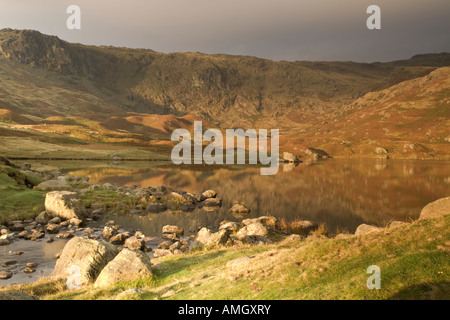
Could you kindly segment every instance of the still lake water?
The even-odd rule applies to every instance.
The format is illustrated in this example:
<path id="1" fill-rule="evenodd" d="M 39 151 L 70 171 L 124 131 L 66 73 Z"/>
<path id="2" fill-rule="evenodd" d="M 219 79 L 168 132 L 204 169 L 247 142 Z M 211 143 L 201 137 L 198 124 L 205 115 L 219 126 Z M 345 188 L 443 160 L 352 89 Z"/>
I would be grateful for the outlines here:
<path id="1" fill-rule="evenodd" d="M 88 176 L 91 183 L 116 183 L 121 185 L 145 187 L 164 185 L 172 188 L 198 194 L 207 189 L 213 189 L 223 201 L 223 207 L 215 211 L 196 210 L 192 212 L 168 212 L 143 216 L 134 215 L 111 217 L 125 227 L 139 229 L 149 236 L 159 236 L 163 225 L 171 224 L 183 227 L 187 234 L 192 234 L 201 226 L 217 227 L 222 220 L 240 221 L 229 213 L 229 209 L 237 200 L 247 206 L 251 211 L 247 218 L 269 214 L 289 221 L 298 218 L 326 224 L 328 230 L 334 233 L 340 231 L 354 232 L 357 226 L 364 223 L 382 226 L 394 220 L 407 221 L 411 219 L 417 219 L 421 210 L 426 204 L 443 197 L 450 195 L 450 161 L 387 160 L 350 160 L 330 159 L 322 161 L 303 163 L 295 167 L 281 165 L 278 175 L 261 177 L 259 168 L 242 166 L 178 166 L 165 162 L 122 162 L 118 164 L 88 161 L 52 162 L 31 162 L 34 168 L 58 168 L 67 174 Z"/>

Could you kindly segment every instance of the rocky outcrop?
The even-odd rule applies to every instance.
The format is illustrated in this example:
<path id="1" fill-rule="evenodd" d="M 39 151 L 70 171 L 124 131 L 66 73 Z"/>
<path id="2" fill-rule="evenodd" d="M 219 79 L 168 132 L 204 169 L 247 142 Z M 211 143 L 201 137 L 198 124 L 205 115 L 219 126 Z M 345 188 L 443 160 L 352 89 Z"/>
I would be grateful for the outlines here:
<path id="1" fill-rule="evenodd" d="M 76 282 L 80 285 L 85 285 L 94 281 L 103 269 L 119 252 L 115 246 L 107 242 L 81 238 L 79 237 L 73 237 L 65 246 L 60 257 L 57 261 L 55 268 L 51 276 L 54 278 L 67 278 L 73 275 L 77 277 Z"/>
<path id="2" fill-rule="evenodd" d="M 450 214 L 450 197 L 445 197 L 447 198 L 442 198 L 430 203 L 424 207 L 421 211 L 419 218 L 419 220 L 430 219 L 441 217 Z"/>
<path id="3" fill-rule="evenodd" d="M 139 250 L 123 249 L 118 255 L 103 268 L 94 284 L 95 288 L 110 286 L 118 282 L 127 281 L 133 281 L 138 279 L 147 278 L 152 276 L 151 263 L 149 258 L 146 254 Z"/>
<path id="4" fill-rule="evenodd" d="M 45 201 L 45 208 L 48 213 L 52 215 L 60 217 L 65 219 L 69 219 L 73 218 L 82 219 L 86 216 L 86 211 L 84 206 L 82 202 L 78 197 L 77 193 L 73 192 L 65 191 L 55 191 L 47 193 Z"/>

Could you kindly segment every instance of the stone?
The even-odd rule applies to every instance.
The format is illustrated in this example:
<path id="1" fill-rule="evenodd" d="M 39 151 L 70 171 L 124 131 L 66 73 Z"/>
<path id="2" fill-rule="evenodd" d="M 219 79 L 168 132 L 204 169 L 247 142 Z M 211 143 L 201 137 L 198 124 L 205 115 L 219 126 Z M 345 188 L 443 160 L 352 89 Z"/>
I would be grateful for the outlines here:
<path id="1" fill-rule="evenodd" d="M 273 242 L 265 236 L 255 235 L 246 235 L 241 239 L 240 240 L 242 241 L 249 244 L 256 245 L 271 243 Z"/>
<path id="2" fill-rule="evenodd" d="M 45 225 L 48 223 L 51 218 L 51 215 L 46 212 L 47 211 L 42 211 L 37 217 L 36 215 L 35 221 L 40 224 Z"/>
<path id="3" fill-rule="evenodd" d="M 230 212 L 235 213 L 250 213 L 250 210 L 246 207 L 243 205 L 239 203 L 237 203 L 233 205 L 231 209 L 230 207 Z"/>
<path id="4" fill-rule="evenodd" d="M 13 275 L 13 273 L 9 271 L 4 270 L 0 270 L 0 280 L 6 280 L 12 277 Z"/>
<path id="5" fill-rule="evenodd" d="M 126 238 L 123 233 L 122 233 L 115 235 L 110 238 L 109 241 L 111 243 L 115 245 L 123 245 L 125 242 Z"/>
<path id="6" fill-rule="evenodd" d="M 98 241 L 90 239 L 86 239 L 79 237 L 75 237 L 67 242 L 57 262 L 54 270 L 51 275 L 52 278 L 67 278 L 76 272 L 80 285 L 85 285 L 94 281 L 106 265 L 118 255 L 118 249 L 113 245 L 104 241 Z"/>
<path id="7" fill-rule="evenodd" d="M 145 248 L 145 240 L 134 236 L 131 237 L 126 239 L 125 242 L 124 246 L 130 249 L 135 249 L 142 250 L 142 252 Z"/>
<path id="8" fill-rule="evenodd" d="M 444 197 L 446 198 L 442 198 L 430 203 L 424 207 L 421 211 L 419 218 L 419 220 L 438 218 L 450 214 L 450 197 Z"/>
<path id="9" fill-rule="evenodd" d="M 147 212 L 152 213 L 158 213 L 163 212 L 167 210 L 167 206 L 165 204 L 161 203 L 149 203 L 146 209 Z"/>
<path id="10" fill-rule="evenodd" d="M 378 146 L 375 150 L 375 153 L 380 155 L 384 154 L 387 154 L 388 152 L 385 148 L 379 147 Z"/>
<path id="11" fill-rule="evenodd" d="M 162 229 L 162 234 L 174 234 L 178 237 L 182 237 L 184 234 L 184 229 L 180 227 L 172 225 L 164 225 Z"/>
<path id="12" fill-rule="evenodd" d="M 162 242 L 158 245 L 158 249 L 163 249 L 168 250 L 172 244 L 172 242 L 168 241 L 164 241 Z"/>
<path id="13" fill-rule="evenodd" d="M 19 232 L 24 230 L 25 229 L 22 223 L 17 223 L 13 224 L 13 225 L 9 227 L 9 230 L 13 232 Z"/>
<path id="14" fill-rule="evenodd" d="M 95 288 L 110 286 L 118 282 L 139 280 L 138 279 L 151 277 L 153 274 L 151 268 L 151 262 L 149 257 L 141 251 L 137 250 L 123 249 L 116 257 L 103 268 L 94 284 Z"/>
<path id="15" fill-rule="evenodd" d="M 297 157 L 295 156 L 291 153 L 287 152 L 283 152 L 283 157 L 282 157 L 284 161 L 290 162 L 294 162 L 297 161 Z"/>
<path id="16" fill-rule="evenodd" d="M 0 292 L 0 300 L 4 301 L 9 300 L 39 300 L 38 297 L 31 295 L 18 291 L 6 291 L 4 292 Z"/>
<path id="17" fill-rule="evenodd" d="M 211 231 L 207 228 L 202 228 L 197 234 L 197 236 L 192 245 L 194 247 L 192 248 L 201 247 L 211 248 L 227 244 L 228 239 L 228 231 L 224 229 L 220 230 L 219 231 L 215 233 L 211 233 Z"/>
<path id="18" fill-rule="evenodd" d="M 214 198 L 209 198 L 205 200 L 201 203 L 206 207 L 221 207 L 222 205 L 222 200 Z"/>
<path id="19" fill-rule="evenodd" d="M 103 229 L 102 234 L 103 239 L 108 240 L 114 236 L 118 234 L 117 228 L 109 226 L 105 226 Z"/>
<path id="20" fill-rule="evenodd" d="M 59 225 L 55 224 L 51 224 L 49 223 L 46 227 L 46 231 L 51 234 L 55 234 L 59 232 L 60 228 Z"/>
<path id="21" fill-rule="evenodd" d="M 228 232 L 234 233 L 238 231 L 240 225 L 238 224 L 240 223 L 227 221 L 222 221 L 220 224 L 219 230 L 220 230 L 224 229 L 230 231 Z"/>
<path id="22" fill-rule="evenodd" d="M 38 265 L 39 264 L 32 262 L 30 262 L 26 264 L 27 267 L 32 268 L 36 268 Z"/>
<path id="23" fill-rule="evenodd" d="M 181 247 L 181 243 L 178 241 L 176 241 L 176 242 L 171 245 L 170 244 L 169 250 L 172 251 L 179 249 Z"/>
<path id="24" fill-rule="evenodd" d="M 10 240 L 6 239 L 0 239 L 0 246 L 8 245 L 10 244 Z"/>
<path id="25" fill-rule="evenodd" d="M 246 219 L 242 221 L 242 225 L 245 226 L 255 223 L 259 222 L 266 226 L 270 226 L 276 228 L 274 229 L 279 229 L 279 223 L 276 217 L 270 216 L 261 216 L 261 217 L 249 219 Z"/>
<path id="26" fill-rule="evenodd" d="M 365 224 L 362 224 L 358 226 L 355 232 L 355 235 L 364 235 L 372 233 L 374 233 L 382 231 L 382 228 Z"/>
<path id="27" fill-rule="evenodd" d="M 60 179 L 56 179 L 54 180 L 48 180 L 41 183 L 38 186 L 34 187 L 38 190 L 45 191 L 56 191 L 71 190 L 72 188 L 69 183 L 65 180 Z"/>
<path id="28" fill-rule="evenodd" d="M 203 192 L 200 197 L 200 201 L 203 201 L 207 199 L 214 198 L 218 195 L 217 194 L 214 190 L 207 190 Z"/>
<path id="29" fill-rule="evenodd" d="M 163 257 L 163 256 L 172 255 L 172 252 L 170 250 L 166 249 L 155 249 L 153 252 L 153 256 L 156 258 Z"/>
<path id="30" fill-rule="evenodd" d="M 59 217 L 53 217 L 55 218 L 51 218 L 48 222 L 48 223 L 55 224 L 60 224 L 61 222 L 61 218 Z"/>
<path id="31" fill-rule="evenodd" d="M 74 225 L 74 226 L 78 227 L 82 226 L 84 222 L 83 221 L 83 220 L 77 218 L 73 218 L 69 220 L 69 223 Z"/>
<path id="32" fill-rule="evenodd" d="M 28 273 L 34 273 L 36 270 L 32 268 L 28 267 L 24 268 L 23 272 Z"/>
<path id="33" fill-rule="evenodd" d="M 45 201 L 45 208 L 48 213 L 65 219 L 69 219 L 73 218 L 82 219 L 86 216 L 86 210 L 82 202 L 78 197 L 77 193 L 73 192 L 65 191 L 55 191 L 47 193 Z"/>
<path id="34" fill-rule="evenodd" d="M 250 235 L 251 236 L 257 235 L 255 236 L 266 236 L 269 232 L 267 228 L 260 222 L 255 222 L 244 227 L 239 230 L 236 235 L 237 236 L 239 240 L 242 240 L 246 236 Z"/>

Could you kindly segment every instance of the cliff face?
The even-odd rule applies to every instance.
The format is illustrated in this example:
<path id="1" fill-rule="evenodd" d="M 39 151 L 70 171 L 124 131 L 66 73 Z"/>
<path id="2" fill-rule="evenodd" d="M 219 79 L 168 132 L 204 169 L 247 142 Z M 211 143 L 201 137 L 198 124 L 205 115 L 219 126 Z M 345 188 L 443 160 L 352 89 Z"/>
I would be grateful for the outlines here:
<path id="1" fill-rule="evenodd" d="M 389 63 L 313 62 L 276 62 L 252 57 L 187 53 L 162 54 L 150 50 L 86 46 L 65 42 L 54 36 L 44 35 L 36 31 L 3 29 L 0 33 L 0 52 L 3 57 L 13 61 L 60 73 L 65 76 L 83 79 L 86 88 L 92 87 L 101 94 L 114 98 L 127 111 L 154 113 L 196 114 L 225 126 L 241 125 L 250 126 L 263 119 L 269 121 L 274 117 L 290 122 L 282 116 L 293 108 L 306 113 L 322 113 L 339 108 L 344 103 L 348 103 L 370 91 L 381 89 L 399 82 L 427 74 L 437 67 L 450 65 L 450 54 L 418 56 L 408 60 Z"/>
<path id="2" fill-rule="evenodd" d="M 0 99 L 0 121 L 26 125 L 38 124 L 32 128 L 45 133 L 56 132 L 91 141 L 119 141 L 126 136 L 139 144 L 150 139 L 168 139 L 168 128 L 185 123 L 185 128 L 191 124 L 181 117 L 202 119 L 212 126 L 222 128 L 280 128 L 282 149 L 298 155 L 310 148 L 323 150 L 332 156 L 378 155 L 373 151 L 379 147 L 407 157 L 431 158 L 448 154 L 444 129 L 448 122 L 448 68 L 450 61 L 450 53 L 418 55 L 408 60 L 379 63 L 284 61 L 277 62 L 248 56 L 209 55 L 198 53 L 181 53 L 163 54 L 151 50 L 88 46 L 66 42 L 54 36 L 44 35 L 36 31 L 3 29 L 0 33 Z M 177 116 L 176 121 L 171 118 L 154 117 L 153 114 Z M 402 145 L 412 145 L 413 152 L 404 151 Z M 141 114 L 144 120 L 134 121 Z"/>

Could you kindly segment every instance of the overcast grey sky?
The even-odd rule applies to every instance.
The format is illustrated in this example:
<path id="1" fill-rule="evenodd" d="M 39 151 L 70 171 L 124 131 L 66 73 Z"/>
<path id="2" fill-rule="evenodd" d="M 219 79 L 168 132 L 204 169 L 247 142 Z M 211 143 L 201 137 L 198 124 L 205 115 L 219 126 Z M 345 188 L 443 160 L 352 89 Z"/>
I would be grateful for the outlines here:
<path id="1" fill-rule="evenodd" d="M 56 35 L 67 41 L 98 45 L 109 45 L 151 49 L 162 52 L 197 51 L 208 53 L 223 53 L 255 56 L 277 60 L 346 60 L 370 62 L 403 59 L 421 53 L 450 52 L 450 0 L 125 0 L 0 0 L 0 28 L 33 29 L 46 34 Z M 66 26 L 67 8 L 71 3 L 81 7 L 81 30 L 68 30 Z M 366 21 L 369 16 L 366 12 L 367 7 L 373 3 L 381 7 L 381 30 L 367 30 Z"/>

